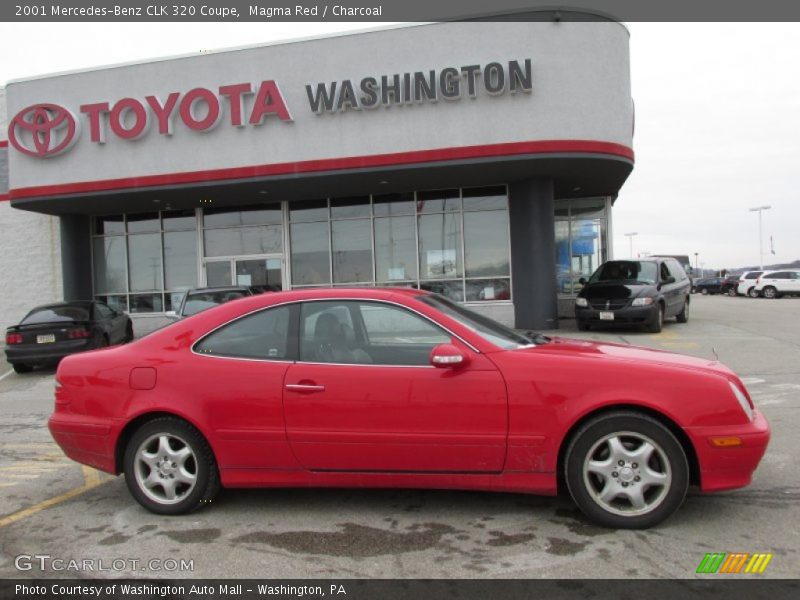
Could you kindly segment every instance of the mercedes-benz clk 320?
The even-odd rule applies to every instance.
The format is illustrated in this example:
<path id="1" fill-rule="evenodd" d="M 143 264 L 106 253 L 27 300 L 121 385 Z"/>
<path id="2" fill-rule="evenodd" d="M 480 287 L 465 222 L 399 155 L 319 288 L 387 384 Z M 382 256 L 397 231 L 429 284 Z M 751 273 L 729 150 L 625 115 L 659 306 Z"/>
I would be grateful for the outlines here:
<path id="1" fill-rule="evenodd" d="M 48 424 L 54 438 L 71 459 L 113 474 L 123 473 L 134 499 L 156 514 L 183 514 L 209 503 L 222 487 L 347 487 L 464 489 L 554 495 L 562 488 L 591 520 L 611 528 L 646 528 L 660 522 L 680 507 L 691 484 L 708 493 L 747 486 L 766 448 L 771 430 L 738 376 L 719 362 L 626 345 L 550 337 L 513 330 L 440 296 L 410 288 L 297 290 L 243 298 L 200 313 L 129 344 L 67 357 L 57 370 L 55 410 Z"/>

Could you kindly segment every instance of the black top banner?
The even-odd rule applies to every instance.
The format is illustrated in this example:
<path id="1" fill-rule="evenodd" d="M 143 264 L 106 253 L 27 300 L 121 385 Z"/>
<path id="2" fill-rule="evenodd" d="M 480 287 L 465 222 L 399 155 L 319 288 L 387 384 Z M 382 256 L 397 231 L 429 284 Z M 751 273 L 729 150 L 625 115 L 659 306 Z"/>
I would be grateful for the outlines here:
<path id="1" fill-rule="evenodd" d="M 505 20 L 510 21 L 610 19 L 631 22 L 641 21 L 656 22 L 745 22 L 800 21 L 800 2 L 788 0 L 592 0 L 555 2 L 551 0 L 496 0 L 490 3 L 485 0 L 341 0 L 332 2 L 325 0 L 169 0 L 165 2 L 154 0 L 4 0 L 0 5 L 0 19 L 9 22 L 221 22 L 315 21 L 375 23 L 382 22 L 419 22 L 461 20 Z"/>

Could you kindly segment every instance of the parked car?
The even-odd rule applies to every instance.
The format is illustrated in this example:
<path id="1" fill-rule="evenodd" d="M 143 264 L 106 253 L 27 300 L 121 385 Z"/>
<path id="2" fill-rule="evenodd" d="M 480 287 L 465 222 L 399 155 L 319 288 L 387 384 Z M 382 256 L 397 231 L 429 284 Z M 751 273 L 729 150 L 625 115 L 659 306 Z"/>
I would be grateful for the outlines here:
<path id="1" fill-rule="evenodd" d="M 45 305 L 34 308 L 16 325 L 8 328 L 6 334 L 6 359 L 17 373 L 29 372 L 36 366 L 55 363 L 67 355 L 117 344 L 133 341 L 133 329 L 131 319 L 123 312 L 114 310 L 104 303 L 97 301 L 80 301 Z"/>
<path id="2" fill-rule="evenodd" d="M 737 295 L 744 295 L 755 298 L 759 295 L 755 291 L 756 280 L 762 275 L 764 271 L 749 271 L 741 274 L 737 288 Z"/>
<path id="3" fill-rule="evenodd" d="M 66 358 L 58 368 L 55 410 L 48 423 L 53 436 L 69 458 L 113 474 L 124 473 L 131 494 L 144 508 L 159 514 L 182 514 L 210 504 L 220 487 L 404 487 L 473 489 L 556 495 L 561 477 L 576 503 L 593 521 L 609 527 L 644 528 L 664 520 L 682 504 L 690 482 L 706 492 L 746 487 L 766 448 L 771 430 L 738 376 L 718 362 L 621 344 L 552 338 L 513 330 L 441 296 L 408 288 L 339 289 L 294 290 L 250 297 L 216 307 L 163 328 L 126 346 Z"/>
<path id="4" fill-rule="evenodd" d="M 695 292 L 705 295 L 721 293 L 722 284 L 726 279 L 719 277 L 713 277 L 695 281 Z"/>
<path id="5" fill-rule="evenodd" d="M 800 295 L 800 271 L 788 270 L 765 272 L 756 280 L 754 292 L 762 297 L 770 299 L 778 298 L 785 295 Z"/>
<path id="6" fill-rule="evenodd" d="M 737 294 L 736 290 L 739 282 L 739 275 L 728 275 L 724 280 L 720 288 L 720 293 L 729 295 L 730 296 L 736 296 Z"/>
<path id="7" fill-rule="evenodd" d="M 601 265 L 588 280 L 581 280 L 585 285 L 576 298 L 575 313 L 578 329 L 583 331 L 594 325 L 605 324 L 629 326 L 643 326 L 653 333 L 661 332 L 665 318 L 676 317 L 678 322 L 685 323 L 689 317 L 691 283 L 680 264 L 673 258 L 649 258 L 638 260 L 609 261 Z"/>
<path id="8" fill-rule="evenodd" d="M 168 317 L 176 319 L 181 319 L 198 313 L 207 309 L 229 301 L 260 293 L 257 289 L 245 286 L 229 286 L 225 287 L 203 288 L 189 290 L 184 296 L 177 311 L 169 311 L 166 313 Z"/>

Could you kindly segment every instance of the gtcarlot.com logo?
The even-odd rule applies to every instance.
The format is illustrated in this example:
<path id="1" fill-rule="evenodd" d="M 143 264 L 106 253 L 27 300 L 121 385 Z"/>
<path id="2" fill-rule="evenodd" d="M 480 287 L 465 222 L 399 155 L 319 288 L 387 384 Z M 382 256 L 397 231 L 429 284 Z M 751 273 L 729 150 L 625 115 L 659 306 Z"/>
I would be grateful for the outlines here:
<path id="1" fill-rule="evenodd" d="M 763 573 L 774 555 L 770 553 L 707 553 L 698 566 L 696 573 L 705 574 L 759 574 Z"/>

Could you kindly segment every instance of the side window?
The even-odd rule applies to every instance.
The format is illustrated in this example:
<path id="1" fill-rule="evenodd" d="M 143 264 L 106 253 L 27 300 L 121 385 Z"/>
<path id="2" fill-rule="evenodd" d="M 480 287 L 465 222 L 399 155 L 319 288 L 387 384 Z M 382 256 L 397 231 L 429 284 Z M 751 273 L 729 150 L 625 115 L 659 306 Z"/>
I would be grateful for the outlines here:
<path id="1" fill-rule="evenodd" d="M 768 278 L 773 279 L 789 279 L 790 277 L 790 273 L 786 272 L 778 272 L 772 274 L 768 276 Z"/>
<path id="2" fill-rule="evenodd" d="M 676 278 L 677 281 L 684 281 L 688 278 L 685 271 L 681 265 L 678 261 L 672 261 L 670 267 L 672 272 Z"/>
<path id="3" fill-rule="evenodd" d="M 268 309 L 241 318 L 212 333 L 198 343 L 195 348 L 196 353 L 218 356 L 272 360 L 286 359 L 288 351 L 288 337 L 290 317 L 290 306 L 282 306 Z"/>
<path id="4" fill-rule="evenodd" d="M 113 318 L 114 314 L 112 310 L 107 306 L 100 303 L 95 303 L 96 318 L 99 320 L 108 320 Z"/>
<path id="5" fill-rule="evenodd" d="M 672 276 L 666 262 L 662 262 L 660 268 L 660 272 L 661 280 L 663 281 Z"/>
<path id="6" fill-rule="evenodd" d="M 399 365 L 405 366 L 427 365 L 431 349 L 438 344 L 451 342 L 448 334 L 427 320 L 401 307 L 378 302 L 344 301 L 309 302 L 302 305 L 300 330 L 301 336 L 300 359 L 309 362 L 352 364 Z"/>

